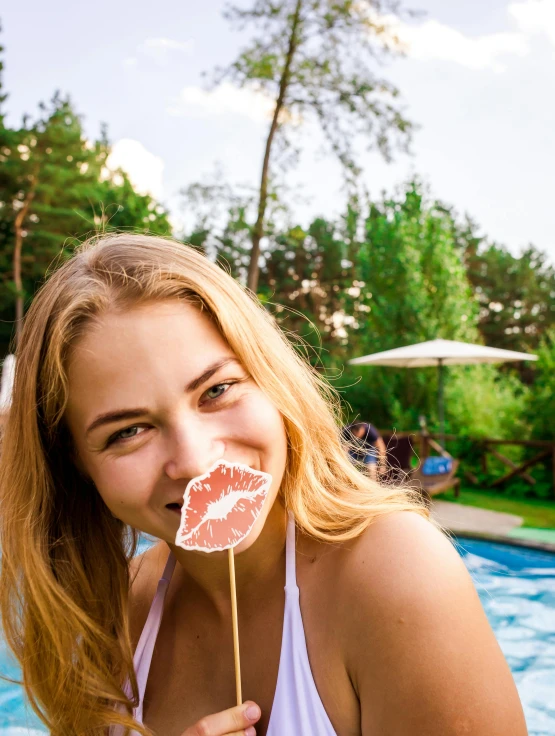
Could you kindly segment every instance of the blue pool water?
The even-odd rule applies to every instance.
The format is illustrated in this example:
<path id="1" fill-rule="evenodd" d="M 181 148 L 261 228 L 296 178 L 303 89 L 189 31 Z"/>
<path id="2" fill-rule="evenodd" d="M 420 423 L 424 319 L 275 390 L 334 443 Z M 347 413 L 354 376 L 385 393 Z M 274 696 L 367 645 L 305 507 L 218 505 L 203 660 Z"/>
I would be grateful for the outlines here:
<path id="1" fill-rule="evenodd" d="M 476 585 L 486 612 L 513 673 L 523 703 L 530 736 L 555 736 L 555 554 L 461 538 L 457 544 Z M 47 733 L 38 720 L 25 705 L 19 686 L 0 681 L 0 736 L 37 736 Z M 0 673 L 17 678 L 17 669 L 10 661 L 4 646 L 0 640 Z"/>

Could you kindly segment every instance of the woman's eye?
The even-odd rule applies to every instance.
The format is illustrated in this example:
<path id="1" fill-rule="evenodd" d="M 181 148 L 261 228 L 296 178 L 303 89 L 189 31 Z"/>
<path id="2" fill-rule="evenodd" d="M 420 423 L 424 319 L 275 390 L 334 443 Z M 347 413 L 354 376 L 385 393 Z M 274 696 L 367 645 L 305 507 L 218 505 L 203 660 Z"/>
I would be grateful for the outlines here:
<path id="1" fill-rule="evenodd" d="M 209 400 L 213 400 L 217 399 L 223 395 L 229 389 L 232 384 L 228 383 L 221 383 L 223 384 L 218 384 L 210 388 L 205 392 L 204 396 Z"/>
<path id="2" fill-rule="evenodd" d="M 108 444 L 111 444 L 119 440 L 124 440 L 131 439 L 137 436 L 147 428 L 134 425 L 130 427 L 120 430 L 109 439 Z"/>
<path id="3" fill-rule="evenodd" d="M 118 434 L 118 438 L 123 439 L 131 438 L 132 437 L 136 436 L 139 432 L 140 428 L 135 426 L 133 426 L 120 431 Z"/>

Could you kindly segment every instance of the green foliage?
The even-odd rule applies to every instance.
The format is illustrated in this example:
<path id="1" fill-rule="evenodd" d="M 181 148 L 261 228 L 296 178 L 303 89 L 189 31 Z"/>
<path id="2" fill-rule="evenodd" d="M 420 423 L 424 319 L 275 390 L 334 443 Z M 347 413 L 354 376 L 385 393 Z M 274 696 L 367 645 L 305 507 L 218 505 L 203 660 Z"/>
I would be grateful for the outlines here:
<path id="1" fill-rule="evenodd" d="M 466 277 L 463 259 L 454 237 L 452 215 L 436 202 L 429 201 L 421 184 L 413 180 L 398 196 L 371 205 L 369 214 L 364 223 L 365 239 L 352 248 L 357 280 L 352 282 L 358 296 L 352 305 L 356 319 L 349 342 L 349 358 L 437 338 L 472 341 L 478 340 L 476 304 Z M 437 375 L 435 369 L 410 369 L 374 368 L 348 367 L 343 378 L 352 383 L 360 376 L 359 384 L 345 390 L 345 398 L 351 404 L 353 411 L 385 427 L 394 426 L 399 430 L 415 428 L 419 414 L 425 413 L 432 427 L 435 423 L 436 409 Z"/>
<path id="2" fill-rule="evenodd" d="M 20 128 L 8 129 L 0 116 L 0 340 L 7 345 L 14 320 L 14 303 L 17 297 L 30 298 L 55 259 L 69 257 L 76 243 L 88 235 L 115 229 L 134 229 L 168 235 L 171 229 L 165 211 L 149 196 L 136 193 L 124 172 L 109 172 L 105 165 L 110 149 L 104 132 L 97 141 L 88 141 L 83 132 L 82 124 L 69 99 L 56 94 L 48 105 L 41 104 L 36 120 L 25 119 Z M 14 254 L 17 230 L 21 236 L 21 270 L 23 293 L 17 291 L 14 281 Z"/>
<path id="3" fill-rule="evenodd" d="M 415 180 L 399 197 L 372 205 L 366 224 L 366 237 L 357 254 L 359 276 L 371 294 L 369 301 L 370 310 L 365 320 L 365 330 L 371 332 L 373 341 L 379 334 L 381 349 L 397 347 L 403 344 L 438 338 L 469 340 L 477 339 L 476 321 L 477 311 L 466 276 L 464 265 L 453 238 L 451 215 L 439 207 L 437 203 L 426 201 L 422 185 Z"/>
<path id="4" fill-rule="evenodd" d="M 466 255 L 468 274 L 480 305 L 480 329 L 488 345 L 525 352 L 534 352 L 547 332 L 555 327 L 555 268 L 547 261 L 547 255 L 530 245 L 520 256 L 515 256 L 502 246 L 491 244 L 483 244 L 477 249 L 468 247 Z M 527 364 L 524 376 L 530 377 L 531 364 Z"/>
<path id="5" fill-rule="evenodd" d="M 530 395 L 526 414 L 532 428 L 532 437 L 539 439 L 555 439 L 555 329 L 552 329 L 544 338 L 537 352 L 539 359 L 535 366 L 535 380 Z"/>
<path id="6" fill-rule="evenodd" d="M 399 12 L 398 2 L 367 0 L 338 0 L 254 0 L 249 7 L 233 6 L 227 10 L 226 17 L 241 28 L 254 27 L 255 35 L 229 67 L 216 73 L 218 82 L 227 77 L 240 86 L 253 84 L 271 97 L 285 112 L 280 118 L 280 136 L 285 137 L 288 123 L 301 120 L 313 120 L 318 122 L 331 148 L 348 172 L 359 173 L 353 146 L 354 141 L 359 134 L 369 147 L 376 146 L 388 159 L 395 147 L 406 147 L 412 130 L 411 123 L 403 117 L 398 101 L 398 91 L 391 83 L 377 75 L 374 71 L 383 57 L 399 52 L 399 46 L 384 20 L 388 11 Z"/>
<path id="7" fill-rule="evenodd" d="M 453 367 L 449 368 L 445 394 L 447 410 L 447 432 L 477 438 L 481 437 L 522 439 L 530 434 L 525 418 L 525 412 L 530 396 L 530 389 L 513 374 L 500 372 L 498 368 L 490 365 L 477 365 Z"/>
<path id="8" fill-rule="evenodd" d="M 531 387 L 520 381 L 517 374 L 504 372 L 490 365 L 450 368 L 446 396 L 448 408 L 448 432 L 458 435 L 460 439 L 448 447 L 463 463 L 465 469 L 475 475 L 480 485 L 486 487 L 494 480 L 507 474 L 510 468 L 497 457 L 487 454 L 487 465 L 483 465 L 483 448 L 473 440 L 477 438 L 516 439 L 555 439 L 553 428 L 554 405 L 553 398 L 553 369 L 555 362 L 555 352 L 547 343 L 542 350 L 538 379 Z M 497 492 L 505 497 L 540 499 L 553 497 L 551 458 L 544 461 L 531 467 L 526 471 L 535 481 L 534 486 L 518 475 L 505 482 Z M 542 448 L 513 445 L 498 445 L 495 449 L 518 466 L 535 455 Z M 543 384 L 542 378 L 548 379 Z"/>
<path id="9" fill-rule="evenodd" d="M 292 336 L 297 335 L 313 348 L 312 360 L 331 369 L 343 361 L 345 344 L 343 324 L 348 315 L 350 304 L 347 288 L 350 284 L 349 269 L 343 265 L 349 245 L 336 234 L 334 225 L 322 219 L 316 219 L 306 231 L 299 226 L 293 227 L 275 238 L 267 252 L 259 290 L 278 321 Z"/>
<path id="10" fill-rule="evenodd" d="M 137 193 L 125 172 L 119 171 L 113 175 L 98 182 L 95 193 L 95 199 L 88 204 L 88 216 L 93 218 L 95 229 L 104 231 L 117 230 L 130 230 L 134 232 L 147 232 L 152 234 L 170 236 L 171 232 L 171 227 L 166 209 L 155 201 L 150 195 Z"/>
<path id="11" fill-rule="evenodd" d="M 16 216 L 21 212 L 26 213 L 20 225 L 23 239 L 22 264 L 25 295 L 31 295 L 53 259 L 64 249 L 66 239 L 76 236 L 91 228 L 93 224 L 87 210 L 88 203 L 94 200 L 95 188 L 108 153 L 107 143 L 103 139 L 92 145 L 84 139 L 81 123 L 68 100 L 56 95 L 49 106 L 41 105 L 39 118 L 33 122 L 25 121 L 21 129 L 9 132 L 13 143 L 2 147 L 0 154 L 3 174 L 0 183 L 0 197 L 4 239 L 1 244 L 3 259 L 11 261 L 13 251 Z M 7 309 L 13 297 L 11 289 L 2 289 L 3 296 L 0 309 Z M 6 286 L 12 278 L 12 267 L 1 275 Z"/>
<path id="12" fill-rule="evenodd" d="M 200 182 L 196 182 L 181 190 L 181 208 L 185 216 L 190 220 L 193 214 L 192 229 L 182 234 L 183 240 L 197 247 L 219 264 L 234 277 L 246 284 L 249 263 L 253 225 L 256 218 L 256 194 L 253 189 L 245 187 L 232 187 L 224 179 L 221 171 L 217 168 L 212 174 Z M 278 189 L 270 182 L 268 193 L 268 203 L 265 227 L 266 235 L 271 238 L 287 227 L 288 212 L 280 197 Z M 265 299 L 267 294 L 260 293 L 261 299 Z"/>

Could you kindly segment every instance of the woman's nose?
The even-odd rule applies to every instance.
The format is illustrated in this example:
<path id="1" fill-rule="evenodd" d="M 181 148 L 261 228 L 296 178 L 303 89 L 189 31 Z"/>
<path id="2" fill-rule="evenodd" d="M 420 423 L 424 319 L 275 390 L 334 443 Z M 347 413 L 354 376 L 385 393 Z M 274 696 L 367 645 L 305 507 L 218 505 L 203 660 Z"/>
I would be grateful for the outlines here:
<path id="1" fill-rule="evenodd" d="M 225 453 L 225 442 L 213 431 L 199 422 L 191 421 L 186 424 L 175 428 L 171 431 L 168 441 L 168 456 L 164 466 L 165 474 L 172 480 L 188 480 L 203 474 L 217 461 L 223 458 Z"/>

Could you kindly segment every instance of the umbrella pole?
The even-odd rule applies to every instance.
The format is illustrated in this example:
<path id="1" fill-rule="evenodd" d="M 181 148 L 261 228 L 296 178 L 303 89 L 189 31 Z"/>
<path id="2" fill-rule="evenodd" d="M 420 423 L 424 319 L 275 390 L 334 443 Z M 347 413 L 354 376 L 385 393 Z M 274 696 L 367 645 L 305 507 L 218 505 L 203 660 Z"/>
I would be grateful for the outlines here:
<path id="1" fill-rule="evenodd" d="M 438 414 L 440 433 L 439 442 L 442 448 L 445 448 L 445 428 L 444 405 L 444 368 L 443 359 L 439 357 L 438 362 Z"/>

